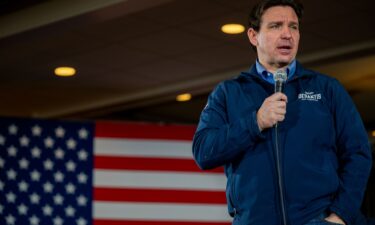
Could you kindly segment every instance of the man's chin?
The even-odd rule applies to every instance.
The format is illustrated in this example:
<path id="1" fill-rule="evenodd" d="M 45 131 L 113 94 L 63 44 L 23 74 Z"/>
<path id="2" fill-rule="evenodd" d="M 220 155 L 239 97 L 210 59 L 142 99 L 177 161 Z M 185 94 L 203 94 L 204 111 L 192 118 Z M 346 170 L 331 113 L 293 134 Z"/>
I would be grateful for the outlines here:
<path id="1" fill-rule="evenodd" d="M 281 67 L 289 65 L 294 59 L 294 57 L 289 57 L 285 58 L 282 58 L 278 60 L 278 63 Z"/>
<path id="2" fill-rule="evenodd" d="M 279 68 L 285 67 L 289 65 L 292 61 L 293 60 L 288 61 L 290 60 L 286 61 L 280 61 L 277 63 Z"/>

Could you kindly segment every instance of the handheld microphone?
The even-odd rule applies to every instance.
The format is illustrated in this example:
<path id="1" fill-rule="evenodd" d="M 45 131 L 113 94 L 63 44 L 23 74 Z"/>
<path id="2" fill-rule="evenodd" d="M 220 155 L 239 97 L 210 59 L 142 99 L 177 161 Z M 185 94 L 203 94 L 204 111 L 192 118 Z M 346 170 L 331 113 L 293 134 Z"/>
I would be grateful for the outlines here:
<path id="1" fill-rule="evenodd" d="M 274 91 L 275 93 L 279 92 L 283 92 L 283 88 L 284 84 L 285 83 L 287 79 L 287 75 L 285 71 L 286 70 L 280 69 L 276 71 L 273 76 L 275 82 L 275 86 Z M 276 129 L 278 127 L 278 123 L 276 123 L 275 125 Z"/>
<path id="2" fill-rule="evenodd" d="M 275 83 L 275 90 L 274 88 L 275 93 L 279 92 L 283 92 L 283 88 L 284 84 L 285 83 L 287 79 L 287 75 L 285 71 L 285 70 L 280 69 L 276 71 L 273 76 Z"/>
<path id="3" fill-rule="evenodd" d="M 275 150 L 276 164 L 276 168 L 278 175 L 278 180 L 277 178 L 279 189 L 279 193 L 281 201 L 281 206 L 283 222 L 283 225 L 287 225 L 285 203 L 283 187 L 283 181 L 281 175 L 281 167 L 280 163 L 281 159 L 281 155 L 279 147 L 279 136 L 278 127 L 279 123 L 276 123 L 274 129 L 275 133 L 275 137 L 274 141 L 275 147 L 274 152 Z M 280 69 L 275 72 L 273 76 L 275 83 L 275 93 L 279 92 L 283 92 L 283 88 L 284 84 L 287 79 L 287 75 L 285 71 L 281 69 Z"/>

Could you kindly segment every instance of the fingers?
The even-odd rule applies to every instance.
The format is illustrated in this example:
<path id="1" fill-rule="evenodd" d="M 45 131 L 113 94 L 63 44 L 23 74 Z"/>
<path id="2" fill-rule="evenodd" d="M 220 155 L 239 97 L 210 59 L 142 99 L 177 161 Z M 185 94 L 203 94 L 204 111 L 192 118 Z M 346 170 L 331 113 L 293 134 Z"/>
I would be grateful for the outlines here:
<path id="1" fill-rule="evenodd" d="M 287 97 L 284 93 L 278 92 L 276 93 L 275 93 L 267 98 L 268 100 L 273 101 L 282 101 L 287 102 Z"/>
<path id="2" fill-rule="evenodd" d="M 273 112 L 270 112 L 270 113 L 269 117 L 268 117 L 271 123 L 270 125 L 272 126 L 274 125 L 278 122 L 282 122 L 285 118 L 286 110 L 277 110 Z"/>
<path id="3" fill-rule="evenodd" d="M 276 93 L 265 99 L 262 105 L 258 111 L 257 114 L 257 120 L 260 130 L 274 126 L 277 122 L 282 122 L 285 118 L 287 102 L 287 97 L 285 94 L 281 93 Z"/>
<path id="4" fill-rule="evenodd" d="M 277 93 L 265 99 L 264 103 L 262 104 L 266 107 L 268 107 L 272 109 L 286 109 L 287 102 L 287 98 L 284 94 L 280 93 Z"/>
<path id="5" fill-rule="evenodd" d="M 275 116 L 276 122 L 274 123 L 278 122 L 282 122 L 285 118 L 285 114 L 279 114 Z"/>
<path id="6" fill-rule="evenodd" d="M 287 102 L 283 101 L 279 100 L 281 101 L 277 101 L 273 102 L 275 109 L 282 109 L 286 110 Z"/>

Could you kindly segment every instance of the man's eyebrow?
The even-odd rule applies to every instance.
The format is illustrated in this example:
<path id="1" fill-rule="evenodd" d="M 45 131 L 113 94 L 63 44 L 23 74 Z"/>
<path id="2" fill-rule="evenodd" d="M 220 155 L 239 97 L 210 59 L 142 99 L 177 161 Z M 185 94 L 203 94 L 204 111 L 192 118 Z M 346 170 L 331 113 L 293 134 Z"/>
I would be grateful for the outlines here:
<path id="1" fill-rule="evenodd" d="M 284 24 L 284 21 L 271 21 L 267 23 L 267 27 L 269 25 L 280 25 Z M 290 25 L 295 25 L 299 26 L 299 22 L 293 21 L 291 21 L 287 24 Z"/>
<path id="2" fill-rule="evenodd" d="M 294 21 L 290 21 L 289 24 L 295 25 L 299 25 L 299 22 Z"/>
<path id="3" fill-rule="evenodd" d="M 273 25 L 275 24 L 280 25 L 278 24 L 283 24 L 283 21 L 271 21 L 267 23 Z"/>

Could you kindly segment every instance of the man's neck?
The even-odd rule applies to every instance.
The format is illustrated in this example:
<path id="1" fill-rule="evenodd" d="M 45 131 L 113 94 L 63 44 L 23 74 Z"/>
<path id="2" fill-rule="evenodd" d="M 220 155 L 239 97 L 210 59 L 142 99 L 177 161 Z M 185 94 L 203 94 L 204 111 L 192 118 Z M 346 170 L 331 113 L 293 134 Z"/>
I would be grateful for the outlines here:
<path id="1" fill-rule="evenodd" d="M 267 71 L 271 73 L 275 73 L 276 71 L 281 69 L 286 70 L 287 68 L 290 64 L 291 63 L 287 64 L 269 64 L 261 62 L 258 58 L 258 61 Z"/>
<path id="2" fill-rule="evenodd" d="M 272 84 L 274 84 L 273 73 L 274 75 L 276 71 L 281 68 L 287 73 L 288 79 L 289 79 L 295 75 L 296 69 L 297 63 L 296 65 L 296 60 L 293 60 L 290 64 L 285 67 L 278 66 L 278 67 L 271 67 L 271 69 L 273 68 L 273 70 L 266 69 L 259 61 L 257 58 L 255 65 L 256 70 L 259 76 L 264 80 Z"/>

